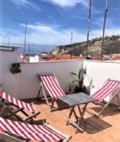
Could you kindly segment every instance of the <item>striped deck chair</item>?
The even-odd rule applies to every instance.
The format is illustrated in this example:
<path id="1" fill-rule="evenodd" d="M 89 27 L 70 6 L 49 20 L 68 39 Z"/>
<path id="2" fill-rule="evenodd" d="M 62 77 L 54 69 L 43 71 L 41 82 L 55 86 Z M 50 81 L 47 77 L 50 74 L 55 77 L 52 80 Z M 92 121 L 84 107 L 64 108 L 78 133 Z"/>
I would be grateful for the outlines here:
<path id="1" fill-rule="evenodd" d="M 105 98 L 110 95 L 110 99 L 109 102 L 108 102 L 104 105 L 102 109 L 98 114 L 99 115 L 96 115 L 94 114 L 96 117 L 99 117 L 104 110 L 111 102 L 116 96 L 118 102 L 118 106 L 119 104 L 118 109 L 120 106 L 120 101 L 118 97 L 118 94 L 120 90 L 120 81 L 112 80 L 108 79 L 103 85 L 100 89 L 93 94 L 91 96 L 96 99 L 97 99 L 96 105 L 97 104 L 103 101 L 104 101 Z M 89 112 L 91 111 L 85 110 L 91 114 L 92 114 L 94 113 Z"/>
<path id="2" fill-rule="evenodd" d="M 4 110 L 8 112 L 7 115 L 4 116 L 4 118 L 6 118 L 12 116 L 16 118 L 18 120 L 24 122 L 29 121 L 33 123 L 34 123 L 34 122 L 33 118 L 37 116 L 39 113 L 40 115 L 40 112 L 36 112 L 35 109 L 34 104 L 29 104 L 24 102 L 12 97 L 4 92 L 0 91 L 0 103 L 2 110 L 1 108 L 2 112 L 4 107 Z M 23 119 L 18 115 L 17 114 L 18 112 L 22 112 L 26 117 L 27 118 Z M 14 106 L 15 106 L 15 107 L 11 109 L 9 105 L 6 104 L 7 102 Z M 31 115 L 27 115 L 29 114 L 25 111 L 27 111 L 31 112 Z M 15 108 L 17 109 L 14 109 Z"/>
<path id="3" fill-rule="evenodd" d="M 68 142 L 71 137 L 70 135 L 63 134 L 63 133 L 57 130 L 48 124 L 46 124 L 42 126 L 43 125 L 38 125 L 28 124 L 16 121 L 14 121 L 6 119 L 0 117 L 0 141 L 5 142 L 23 142 L 27 141 L 25 142 L 32 140 L 45 142 L 50 141 L 48 142 L 52 141 L 51 142 L 55 141 L 64 142 Z"/>
<path id="4" fill-rule="evenodd" d="M 40 88 L 38 92 L 37 98 L 39 98 L 41 90 L 42 92 L 43 90 L 43 94 L 45 99 L 50 111 L 52 111 L 50 112 L 60 109 L 58 110 L 66 108 L 70 107 L 67 105 L 62 106 L 64 107 L 56 107 L 54 106 L 54 102 L 58 100 L 60 96 L 62 96 L 66 95 L 61 88 L 59 84 L 57 79 L 54 74 L 50 74 L 42 75 L 37 74 L 39 80 L 40 86 Z M 52 102 L 53 103 L 50 103 L 49 98 L 50 95 L 50 98 Z M 47 95 L 47 91 L 49 95 L 48 97 Z"/>

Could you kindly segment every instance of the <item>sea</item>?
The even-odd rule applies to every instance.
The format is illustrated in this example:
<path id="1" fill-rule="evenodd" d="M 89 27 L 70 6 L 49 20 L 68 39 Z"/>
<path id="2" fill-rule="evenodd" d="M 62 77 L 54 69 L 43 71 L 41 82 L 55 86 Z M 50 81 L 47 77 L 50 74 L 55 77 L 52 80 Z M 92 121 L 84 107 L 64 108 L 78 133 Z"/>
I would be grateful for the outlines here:
<path id="1" fill-rule="evenodd" d="M 58 46 L 56 45 L 44 45 L 32 44 L 28 45 L 30 44 L 26 44 L 25 53 L 28 54 L 37 54 L 45 52 L 52 52 L 52 50 L 56 47 Z M 24 44 L 11 44 L 15 46 L 22 47 L 18 49 L 18 53 L 24 53 Z"/>

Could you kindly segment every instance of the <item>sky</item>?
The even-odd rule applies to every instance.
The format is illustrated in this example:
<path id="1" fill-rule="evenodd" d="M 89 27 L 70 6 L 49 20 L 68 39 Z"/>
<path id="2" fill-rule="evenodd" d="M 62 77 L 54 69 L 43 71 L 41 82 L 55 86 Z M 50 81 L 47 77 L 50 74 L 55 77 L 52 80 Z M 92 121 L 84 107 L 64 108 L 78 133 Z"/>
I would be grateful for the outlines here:
<path id="1" fill-rule="evenodd" d="M 0 34 L 5 36 L 0 36 L 0 40 L 1 44 L 8 44 L 8 35 L 9 37 L 9 44 L 24 43 L 25 32 L 25 21 L 27 24 L 27 32 L 26 39 L 28 43 L 29 41 L 34 44 L 43 45 L 63 45 L 71 43 L 71 31 L 73 34 L 73 43 L 77 42 L 86 41 L 87 37 L 88 12 L 89 8 L 89 0 L 0 0 Z M 101 37 L 102 35 L 103 23 L 104 19 L 104 15 L 106 4 L 106 0 L 92 0 L 92 6 L 90 26 L 90 39 L 97 37 Z M 120 35 L 120 0 L 108 0 L 108 10 L 107 14 L 106 25 L 105 36 Z M 18 22 L 13 20 L 14 19 L 24 22 Z"/>

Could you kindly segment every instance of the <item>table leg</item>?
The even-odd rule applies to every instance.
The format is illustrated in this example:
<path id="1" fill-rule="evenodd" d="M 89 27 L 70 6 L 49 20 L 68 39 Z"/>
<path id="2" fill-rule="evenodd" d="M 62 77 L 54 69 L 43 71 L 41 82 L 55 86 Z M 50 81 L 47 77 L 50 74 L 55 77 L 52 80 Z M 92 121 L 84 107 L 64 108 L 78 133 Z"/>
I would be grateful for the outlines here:
<path id="1" fill-rule="evenodd" d="M 78 106 L 78 110 L 80 115 L 78 122 L 78 126 L 80 126 L 80 125 L 83 121 L 83 123 L 85 127 L 85 122 L 84 117 L 85 111 L 88 104 L 85 104 L 85 105 L 82 111 L 81 112 L 80 106 Z M 76 131 L 77 133 L 77 128 Z M 84 128 L 83 127 L 83 129 L 84 129 Z"/>
<path id="2" fill-rule="evenodd" d="M 74 110 L 74 106 L 73 106 L 70 111 L 67 121 L 66 125 L 68 125 L 69 121 Z"/>
<path id="3" fill-rule="evenodd" d="M 68 123 L 69 123 L 75 126 L 76 130 L 76 134 L 78 130 L 82 133 L 82 132 L 79 128 L 78 122 L 79 124 L 79 118 L 76 113 L 75 108 L 75 106 L 72 106 L 69 114 L 69 117 L 68 117 L 66 125 L 68 125 Z M 72 115 L 73 112 L 76 120 L 76 122 L 75 122 L 70 119 Z"/>
<path id="4" fill-rule="evenodd" d="M 83 106 L 82 117 L 83 117 L 87 106 L 88 104 L 89 103 L 85 104 L 84 108 Z"/>
<path id="5" fill-rule="evenodd" d="M 75 108 L 74 110 L 75 106 L 73 109 L 73 111 L 76 121 L 77 124 L 78 122 L 78 118 L 79 118 L 76 113 Z"/>
<path id="6" fill-rule="evenodd" d="M 81 121 L 79 116 L 76 123 L 78 127 L 76 127 L 76 129 L 75 133 L 77 133 L 80 123 Z M 77 105 L 78 110 L 79 114 L 77 115 L 81 116 L 82 114 L 81 110 L 79 105 Z"/>

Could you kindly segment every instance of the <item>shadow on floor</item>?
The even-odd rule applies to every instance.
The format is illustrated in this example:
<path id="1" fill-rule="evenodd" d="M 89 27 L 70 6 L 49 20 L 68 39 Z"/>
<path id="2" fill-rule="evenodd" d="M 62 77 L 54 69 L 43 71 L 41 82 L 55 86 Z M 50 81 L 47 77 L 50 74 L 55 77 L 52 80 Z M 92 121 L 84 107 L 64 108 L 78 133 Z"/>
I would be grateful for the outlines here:
<path id="1" fill-rule="evenodd" d="M 111 106 L 108 106 L 102 113 L 100 117 L 102 118 L 108 116 L 118 115 L 118 112 L 120 112 L 120 110 L 115 107 Z M 99 105 L 94 106 L 96 107 L 91 107 L 89 108 L 88 106 L 88 110 L 89 110 L 94 113 L 97 114 L 102 110 L 103 106 Z"/>
<path id="2" fill-rule="evenodd" d="M 112 126 L 112 125 L 99 118 L 95 118 L 93 115 L 92 117 L 86 118 L 85 121 L 85 125 L 82 123 L 80 124 L 80 128 L 81 127 L 89 134 L 94 134 L 108 128 Z"/>

